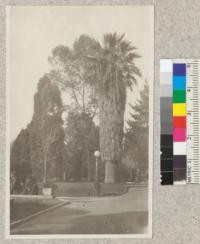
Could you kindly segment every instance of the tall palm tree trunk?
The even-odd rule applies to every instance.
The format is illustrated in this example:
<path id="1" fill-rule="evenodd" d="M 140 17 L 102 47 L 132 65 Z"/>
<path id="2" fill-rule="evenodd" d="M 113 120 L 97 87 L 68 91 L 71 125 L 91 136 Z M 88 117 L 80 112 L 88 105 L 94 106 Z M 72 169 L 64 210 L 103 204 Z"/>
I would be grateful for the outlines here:
<path id="1" fill-rule="evenodd" d="M 100 145 L 101 158 L 105 164 L 105 183 L 114 183 L 117 179 L 116 180 L 117 172 L 117 168 L 121 160 L 122 148 L 123 129 L 124 121 L 124 110 L 122 110 L 120 105 L 116 101 L 115 94 L 112 92 L 107 95 L 105 94 L 101 94 L 99 101 L 99 111 Z"/>

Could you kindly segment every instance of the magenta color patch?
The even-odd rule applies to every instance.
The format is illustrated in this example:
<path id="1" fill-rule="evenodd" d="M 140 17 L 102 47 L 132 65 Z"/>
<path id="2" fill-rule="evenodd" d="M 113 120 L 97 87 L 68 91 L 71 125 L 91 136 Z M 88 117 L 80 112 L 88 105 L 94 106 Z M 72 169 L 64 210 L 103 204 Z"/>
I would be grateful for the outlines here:
<path id="1" fill-rule="evenodd" d="M 181 142 L 186 141 L 186 129 L 184 128 L 174 128 L 173 131 L 173 141 L 177 142 Z"/>

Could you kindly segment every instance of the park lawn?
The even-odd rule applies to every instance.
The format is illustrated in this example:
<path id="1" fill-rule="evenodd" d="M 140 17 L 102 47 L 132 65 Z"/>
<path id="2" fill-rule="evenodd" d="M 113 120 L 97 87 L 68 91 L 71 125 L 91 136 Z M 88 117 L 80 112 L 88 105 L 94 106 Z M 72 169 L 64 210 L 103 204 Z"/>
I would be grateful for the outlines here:
<path id="1" fill-rule="evenodd" d="M 13 203 L 10 207 L 10 221 L 11 223 L 22 219 L 27 217 L 31 215 L 39 212 L 53 206 L 59 203 L 60 201 L 57 199 L 15 199 Z"/>
<path id="2" fill-rule="evenodd" d="M 55 196 L 64 197 L 82 197 L 95 196 L 94 185 L 94 183 L 90 182 L 56 182 L 58 183 L 54 183 L 57 187 L 55 192 Z M 122 183 L 111 184 L 101 183 L 101 196 L 117 196 L 121 195 L 126 192 L 126 186 Z"/>

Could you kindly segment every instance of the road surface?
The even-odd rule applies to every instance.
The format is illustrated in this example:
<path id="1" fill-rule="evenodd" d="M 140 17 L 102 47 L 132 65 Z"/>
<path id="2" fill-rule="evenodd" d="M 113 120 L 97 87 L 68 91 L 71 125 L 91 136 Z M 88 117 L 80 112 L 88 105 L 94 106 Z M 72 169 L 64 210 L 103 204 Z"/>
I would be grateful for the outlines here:
<path id="1" fill-rule="evenodd" d="M 65 201 L 69 203 L 55 210 L 45 213 L 16 226 L 11 229 L 11 234 L 54 234 L 140 234 L 147 233 L 148 219 L 148 192 L 147 187 L 143 187 L 131 187 L 125 195 L 110 197 L 90 197 L 68 198 L 60 198 L 60 201 Z"/>

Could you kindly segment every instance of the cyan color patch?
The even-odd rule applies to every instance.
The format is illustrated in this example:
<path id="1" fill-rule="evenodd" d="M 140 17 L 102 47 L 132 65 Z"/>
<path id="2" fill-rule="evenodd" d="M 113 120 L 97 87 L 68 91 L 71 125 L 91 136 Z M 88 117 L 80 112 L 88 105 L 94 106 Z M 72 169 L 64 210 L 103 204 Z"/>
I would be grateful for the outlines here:
<path id="1" fill-rule="evenodd" d="M 173 76 L 173 90 L 186 90 L 186 76 Z"/>

